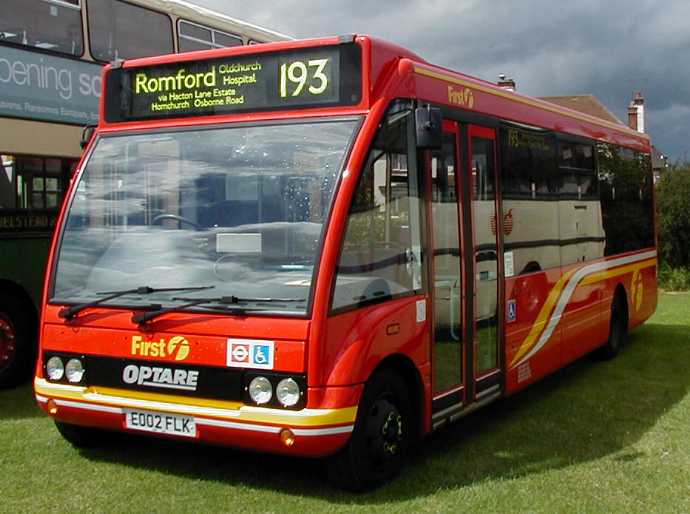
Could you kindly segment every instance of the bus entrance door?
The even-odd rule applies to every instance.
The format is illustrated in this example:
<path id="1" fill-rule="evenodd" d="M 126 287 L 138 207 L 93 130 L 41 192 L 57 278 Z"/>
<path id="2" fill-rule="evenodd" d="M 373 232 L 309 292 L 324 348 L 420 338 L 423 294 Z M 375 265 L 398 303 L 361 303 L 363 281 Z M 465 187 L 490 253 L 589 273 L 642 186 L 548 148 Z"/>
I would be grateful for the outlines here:
<path id="1" fill-rule="evenodd" d="M 496 216 L 498 208 L 496 190 L 497 178 L 495 130 L 475 126 L 460 127 L 457 123 L 445 120 L 442 149 L 432 152 L 427 166 L 428 210 L 430 240 L 432 299 L 432 340 L 433 426 L 437 427 L 457 415 L 472 403 L 487 401 L 501 393 L 503 359 L 499 343 L 500 332 L 499 301 L 502 291 L 500 287 L 499 226 Z M 470 156 L 462 159 L 461 154 Z"/>
<path id="2" fill-rule="evenodd" d="M 459 128 L 456 122 L 444 121 L 443 145 L 441 149 L 432 152 L 426 167 L 427 179 L 428 211 L 430 240 L 432 299 L 432 369 L 434 426 L 441 424 L 451 415 L 462 408 L 465 403 L 466 351 L 465 311 L 466 284 L 463 259 L 462 230 L 461 188 L 458 182 L 459 144 Z"/>
<path id="3" fill-rule="evenodd" d="M 471 331 L 473 343 L 471 349 L 473 365 L 473 400 L 479 402 L 490 399 L 501 392 L 503 359 L 499 344 L 501 320 L 503 310 L 499 308 L 502 289 L 500 285 L 501 269 L 499 255 L 500 229 L 502 225 L 497 217 L 498 207 L 497 189 L 496 134 L 494 129 L 469 125 L 467 129 L 468 149 L 469 156 L 467 172 L 462 175 L 468 177 L 473 252 L 472 253 L 473 299 L 472 303 L 473 319 Z"/>

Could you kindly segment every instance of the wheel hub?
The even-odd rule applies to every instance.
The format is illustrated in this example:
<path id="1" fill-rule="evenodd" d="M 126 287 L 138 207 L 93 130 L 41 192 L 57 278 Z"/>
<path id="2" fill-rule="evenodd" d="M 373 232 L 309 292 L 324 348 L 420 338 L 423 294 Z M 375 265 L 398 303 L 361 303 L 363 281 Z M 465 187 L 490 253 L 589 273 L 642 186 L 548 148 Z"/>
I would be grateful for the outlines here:
<path id="1" fill-rule="evenodd" d="M 13 359 L 16 353 L 16 332 L 9 319 L 8 319 L 0 313 L 0 369 L 7 367 Z"/>
<path id="2" fill-rule="evenodd" d="M 402 417 L 396 406 L 384 399 L 376 402 L 373 407 L 371 413 L 369 437 L 370 443 L 370 448 L 379 460 L 386 460 L 394 457 L 398 455 L 400 451 L 400 445 L 404 437 Z"/>

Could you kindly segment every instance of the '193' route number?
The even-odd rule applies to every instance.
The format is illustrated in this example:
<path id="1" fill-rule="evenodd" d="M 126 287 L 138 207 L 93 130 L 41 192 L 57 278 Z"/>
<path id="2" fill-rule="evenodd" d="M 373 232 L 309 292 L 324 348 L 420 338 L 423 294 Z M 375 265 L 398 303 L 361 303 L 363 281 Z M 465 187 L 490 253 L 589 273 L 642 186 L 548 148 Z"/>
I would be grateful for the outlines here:
<path id="1" fill-rule="evenodd" d="M 313 95 L 319 95 L 325 92 L 328 86 L 328 78 L 324 71 L 330 60 L 329 58 L 308 60 L 306 63 L 302 61 L 295 61 L 291 63 L 283 63 L 280 67 L 280 97 L 285 98 L 289 96 L 296 97 L 303 93 L 306 87 L 308 92 Z"/>

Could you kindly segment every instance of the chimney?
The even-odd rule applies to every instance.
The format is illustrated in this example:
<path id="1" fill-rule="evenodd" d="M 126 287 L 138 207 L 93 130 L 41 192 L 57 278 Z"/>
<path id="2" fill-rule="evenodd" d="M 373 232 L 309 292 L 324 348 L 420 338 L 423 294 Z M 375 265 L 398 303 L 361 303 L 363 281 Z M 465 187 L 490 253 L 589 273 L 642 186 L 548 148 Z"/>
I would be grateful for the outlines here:
<path id="1" fill-rule="evenodd" d="M 641 92 L 638 91 L 629 105 L 628 110 L 628 123 L 631 129 L 644 133 L 645 132 L 644 117 L 644 99 Z"/>
<path id="2" fill-rule="evenodd" d="M 516 85 L 515 80 L 511 78 L 507 79 L 505 74 L 499 74 L 499 80 L 497 83 L 498 86 L 508 91 L 514 92 L 516 89 Z"/>

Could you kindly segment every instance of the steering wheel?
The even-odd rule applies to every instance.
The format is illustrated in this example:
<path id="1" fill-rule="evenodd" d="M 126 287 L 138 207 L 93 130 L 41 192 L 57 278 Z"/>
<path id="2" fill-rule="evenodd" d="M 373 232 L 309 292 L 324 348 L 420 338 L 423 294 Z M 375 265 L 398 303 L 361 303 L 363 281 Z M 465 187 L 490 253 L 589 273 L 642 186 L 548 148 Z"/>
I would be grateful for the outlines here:
<path id="1" fill-rule="evenodd" d="M 202 226 L 193 221 L 181 216 L 167 213 L 163 213 L 156 216 L 152 219 L 151 224 L 157 224 L 164 220 L 173 220 L 177 221 L 180 225 L 187 224 L 193 227 L 197 230 L 201 230 Z"/>

